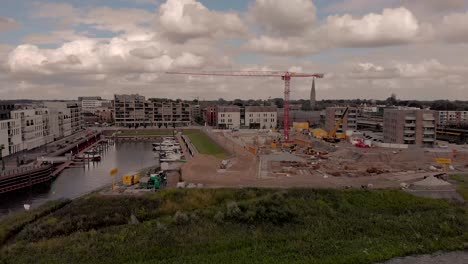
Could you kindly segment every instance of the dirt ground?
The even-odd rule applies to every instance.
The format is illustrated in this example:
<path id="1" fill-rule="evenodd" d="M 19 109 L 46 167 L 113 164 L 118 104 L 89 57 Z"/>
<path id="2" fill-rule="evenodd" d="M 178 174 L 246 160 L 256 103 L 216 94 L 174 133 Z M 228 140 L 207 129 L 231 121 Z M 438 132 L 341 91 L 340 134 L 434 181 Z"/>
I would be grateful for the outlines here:
<path id="1" fill-rule="evenodd" d="M 214 133 L 215 140 L 233 155 L 229 159 L 230 163 L 226 169 L 221 169 L 222 160 L 206 155 L 198 155 L 191 160 L 182 167 L 182 180 L 189 183 L 201 183 L 206 187 L 275 187 L 279 188 L 298 187 L 329 188 L 399 188 L 403 184 L 410 184 L 427 176 L 439 173 L 443 167 L 439 165 L 438 171 L 430 170 L 430 166 L 438 166 L 435 161 L 436 158 L 453 158 L 453 154 L 449 152 L 432 152 L 424 149 L 404 150 L 398 150 L 378 148 L 362 149 L 345 142 L 337 144 L 336 146 L 313 139 L 311 141 L 314 151 L 323 152 L 319 155 L 310 155 L 304 154 L 304 148 L 299 148 L 293 155 L 299 159 L 290 162 L 288 154 L 282 151 L 270 149 L 270 142 L 275 135 L 269 137 L 264 134 L 260 136 L 246 135 L 247 140 L 242 139 L 243 135 L 237 135 L 233 133 Z M 460 151 L 454 159 L 455 172 L 468 172 L 468 152 Z M 248 146 L 253 145 L 260 146 L 259 154 L 255 155 L 248 151 Z"/>

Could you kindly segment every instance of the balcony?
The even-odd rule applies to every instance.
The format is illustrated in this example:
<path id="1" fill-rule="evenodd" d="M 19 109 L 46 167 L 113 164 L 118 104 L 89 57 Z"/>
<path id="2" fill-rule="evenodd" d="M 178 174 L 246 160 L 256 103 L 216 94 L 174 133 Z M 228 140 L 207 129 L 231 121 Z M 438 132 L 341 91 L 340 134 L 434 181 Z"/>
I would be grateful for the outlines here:
<path id="1" fill-rule="evenodd" d="M 415 130 L 404 130 L 404 133 L 407 134 L 415 134 Z"/>
<path id="2" fill-rule="evenodd" d="M 415 116 L 414 116 L 405 116 L 405 120 L 414 120 L 415 122 L 416 118 Z"/>
<path id="3" fill-rule="evenodd" d="M 416 124 L 414 123 L 405 123 L 405 128 L 408 127 L 412 127 L 412 128 L 416 127 Z"/>
<path id="4" fill-rule="evenodd" d="M 422 134 L 427 135 L 434 135 L 435 133 L 435 131 L 427 130 L 422 132 L 424 133 Z"/>
<path id="5" fill-rule="evenodd" d="M 415 141 L 415 137 L 413 137 L 405 136 L 404 139 L 406 141 Z"/>
<path id="6" fill-rule="evenodd" d="M 424 137 L 423 140 L 423 142 L 434 142 L 435 140 L 435 138 L 428 138 Z"/>

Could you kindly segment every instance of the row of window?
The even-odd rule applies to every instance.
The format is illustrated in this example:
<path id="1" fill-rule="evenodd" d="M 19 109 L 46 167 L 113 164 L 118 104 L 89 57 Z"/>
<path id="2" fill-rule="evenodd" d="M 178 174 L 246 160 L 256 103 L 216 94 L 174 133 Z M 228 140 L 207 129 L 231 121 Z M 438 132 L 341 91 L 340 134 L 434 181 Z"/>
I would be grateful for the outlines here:
<path id="1" fill-rule="evenodd" d="M 263 117 L 268 117 L 268 115 L 269 114 L 265 113 L 264 112 Z M 270 114 L 271 117 L 275 117 L 275 114 L 273 113 Z M 249 117 L 254 117 L 254 114 L 249 114 Z M 260 117 L 261 114 L 260 115 L 258 112 L 257 117 Z"/>

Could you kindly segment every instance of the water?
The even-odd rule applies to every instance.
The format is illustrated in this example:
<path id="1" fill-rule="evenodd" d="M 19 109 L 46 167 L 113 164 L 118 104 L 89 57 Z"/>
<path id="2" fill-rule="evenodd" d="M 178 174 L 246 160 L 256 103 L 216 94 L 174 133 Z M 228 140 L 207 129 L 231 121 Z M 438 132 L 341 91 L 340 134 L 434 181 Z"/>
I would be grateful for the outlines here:
<path id="1" fill-rule="evenodd" d="M 15 192 L 0 195 L 0 216 L 19 210 L 24 210 L 24 204 L 30 204 L 34 208 L 48 201 L 63 198 L 74 198 L 86 194 L 102 187 L 108 186 L 112 184 L 112 178 L 108 173 L 114 168 L 118 168 L 119 172 L 115 180 L 121 180 L 122 176 L 129 173 L 138 171 L 143 168 L 159 164 L 159 162 L 154 156 L 152 150 L 152 146 L 150 141 L 119 141 L 112 145 L 102 154 L 102 160 L 99 162 L 90 162 L 83 167 L 65 169 L 54 182 L 38 185 Z"/>

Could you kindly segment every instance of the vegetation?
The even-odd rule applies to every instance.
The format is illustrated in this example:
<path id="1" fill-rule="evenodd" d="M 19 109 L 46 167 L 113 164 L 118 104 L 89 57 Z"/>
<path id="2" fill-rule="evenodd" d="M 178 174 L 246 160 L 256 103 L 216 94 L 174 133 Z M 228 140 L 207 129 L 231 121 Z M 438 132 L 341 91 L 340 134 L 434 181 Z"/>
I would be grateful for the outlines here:
<path id="1" fill-rule="evenodd" d="M 11 239 L 11 244 L 0 249 L 0 263 L 231 263 L 372 263 L 389 259 L 396 256 L 445 250 L 463 250 L 468 240 L 468 216 L 466 207 L 446 201 L 415 197 L 400 191 L 326 190 L 293 189 L 289 190 L 259 189 L 192 189 L 188 190 L 166 190 L 141 197 L 103 197 L 96 194 L 76 201 L 28 225 L 15 237 Z M 1 222 L 2 226 L 16 224 Z"/>
<path id="2" fill-rule="evenodd" d="M 211 155 L 215 156 L 219 158 L 226 158 L 228 155 L 221 146 L 220 146 L 204 133 L 198 130 L 185 130 L 183 133 L 189 137 L 193 145 L 195 146 L 199 153 L 204 154 Z"/>
<path id="3" fill-rule="evenodd" d="M 32 223 L 38 219 L 43 217 L 61 208 L 70 203 L 70 200 L 59 200 L 55 201 L 49 202 L 36 209 L 31 212 L 23 212 L 12 215 L 7 216 L 1 219 L 0 224 L 0 246 L 4 244 L 7 240 L 14 236 L 26 226 L 31 223 Z"/>
<path id="4" fill-rule="evenodd" d="M 458 193 L 467 201 L 468 201 L 468 175 L 450 175 L 451 179 L 457 182 L 458 185 L 457 188 Z"/>

